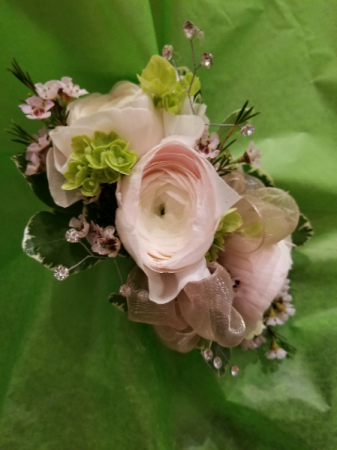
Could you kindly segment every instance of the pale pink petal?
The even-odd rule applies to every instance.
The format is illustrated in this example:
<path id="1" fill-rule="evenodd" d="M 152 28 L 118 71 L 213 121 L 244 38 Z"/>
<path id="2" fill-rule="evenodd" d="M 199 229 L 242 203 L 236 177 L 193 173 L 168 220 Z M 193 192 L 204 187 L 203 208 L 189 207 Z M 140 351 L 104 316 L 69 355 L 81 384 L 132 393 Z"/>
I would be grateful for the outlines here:
<path id="1" fill-rule="evenodd" d="M 220 254 L 219 261 L 230 273 L 233 278 L 240 280 L 240 285 L 236 293 L 234 301 L 234 305 L 244 319 L 247 324 L 252 325 L 262 318 L 264 312 L 270 305 L 277 295 L 285 280 L 292 263 L 290 254 L 291 250 L 284 239 L 277 244 L 262 248 L 252 253 L 242 253 L 238 252 L 233 249 L 228 249 L 223 253 Z"/>

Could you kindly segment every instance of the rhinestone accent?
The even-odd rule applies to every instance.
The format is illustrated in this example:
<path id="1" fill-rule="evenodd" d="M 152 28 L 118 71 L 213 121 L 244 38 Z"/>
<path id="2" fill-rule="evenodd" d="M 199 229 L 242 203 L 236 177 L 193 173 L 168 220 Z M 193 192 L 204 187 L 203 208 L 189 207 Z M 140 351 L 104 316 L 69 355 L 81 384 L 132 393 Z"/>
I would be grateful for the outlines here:
<path id="1" fill-rule="evenodd" d="M 223 364 L 221 358 L 219 357 L 215 357 L 213 361 L 213 364 L 216 369 L 220 369 L 221 368 Z"/>
<path id="2" fill-rule="evenodd" d="M 238 366 L 235 365 L 231 367 L 231 374 L 234 378 L 235 377 L 238 375 L 239 371 L 239 370 Z"/>
<path id="3" fill-rule="evenodd" d="M 131 291 L 130 287 L 128 285 L 124 284 L 120 286 L 119 292 L 122 296 L 127 297 L 130 295 Z"/>
<path id="4" fill-rule="evenodd" d="M 146 290 L 140 290 L 138 294 L 138 298 L 143 301 L 144 301 L 148 300 L 149 296 L 149 292 Z"/>
<path id="5" fill-rule="evenodd" d="M 187 21 L 186 21 L 183 28 L 185 34 L 188 39 L 192 39 L 196 33 L 197 32 L 197 28 L 194 24 L 193 22 Z"/>
<path id="6" fill-rule="evenodd" d="M 202 53 L 200 61 L 201 65 L 208 69 L 211 68 L 211 67 L 213 63 L 213 58 L 212 54 L 208 53 Z"/>
<path id="7" fill-rule="evenodd" d="M 166 45 L 163 47 L 162 54 L 163 58 L 167 60 L 171 60 L 173 56 L 174 50 L 172 46 L 170 45 Z"/>
<path id="8" fill-rule="evenodd" d="M 76 229 L 72 228 L 67 231 L 65 235 L 67 241 L 71 243 L 76 243 L 80 241 L 80 239 L 78 235 L 78 231 Z"/>
<path id="9" fill-rule="evenodd" d="M 254 125 L 248 124 L 241 127 L 241 134 L 246 137 L 249 136 L 250 136 L 254 133 L 255 129 Z"/>
<path id="10" fill-rule="evenodd" d="M 54 275 L 57 280 L 62 281 L 66 279 L 69 275 L 69 269 L 64 266 L 60 265 L 59 265 L 54 272 Z"/>
<path id="11" fill-rule="evenodd" d="M 206 349 L 203 353 L 204 359 L 207 361 L 209 361 L 213 359 L 213 351 L 210 349 Z"/>

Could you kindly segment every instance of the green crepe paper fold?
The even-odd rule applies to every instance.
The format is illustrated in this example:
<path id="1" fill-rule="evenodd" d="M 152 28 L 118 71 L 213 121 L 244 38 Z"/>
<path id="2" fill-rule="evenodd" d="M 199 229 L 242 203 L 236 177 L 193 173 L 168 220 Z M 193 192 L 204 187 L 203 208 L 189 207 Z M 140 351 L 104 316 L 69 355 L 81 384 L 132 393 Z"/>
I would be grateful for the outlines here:
<path id="1" fill-rule="evenodd" d="M 0 19 L 2 46 L 0 65 L 2 107 L 0 111 L 1 129 L 7 128 L 11 118 L 33 133 L 42 127 L 38 122 L 27 120 L 17 106 L 28 93 L 6 70 L 13 56 L 28 70 L 36 83 L 67 76 L 90 92 L 108 92 L 115 82 L 125 79 L 135 82 L 153 54 L 159 54 L 164 44 L 172 44 L 180 58 L 177 64 L 192 67 L 189 43 L 182 31 L 184 20 L 192 20 L 205 34 L 203 45 L 195 44 L 197 62 L 202 51 L 212 52 L 214 59 L 212 68 L 198 71 L 210 121 L 217 123 L 249 99 L 262 114 L 251 121 L 257 129 L 251 138 L 240 137 L 231 149 L 240 157 L 252 138 L 262 153 L 262 167 L 275 181 L 276 186 L 290 192 L 315 229 L 315 234 L 308 244 L 293 251 L 294 264 L 290 276 L 296 314 L 279 330 L 297 349 L 297 355 L 280 363 L 266 360 L 263 349 L 255 351 L 232 351 L 231 361 L 240 367 L 239 377 L 216 378 L 197 351 L 182 355 L 168 349 L 158 342 L 151 326 L 131 322 L 107 301 L 110 292 L 118 292 L 120 281 L 113 261 L 109 260 L 60 282 L 54 279 L 52 273 L 23 253 L 20 244 L 28 219 L 45 207 L 17 171 L 9 157 L 25 150 L 2 134 L 0 160 L 1 209 L 0 298 L 0 450 L 285 450 L 333 450 L 337 449 L 336 424 L 336 371 L 337 353 L 334 348 L 337 326 L 336 299 L 336 173 L 337 111 L 336 2 L 249 1 L 227 2 L 216 0 L 192 3 L 188 0 L 158 1 L 50 1 L 3 0 Z M 132 260 L 117 259 L 124 281 L 132 265 Z"/>

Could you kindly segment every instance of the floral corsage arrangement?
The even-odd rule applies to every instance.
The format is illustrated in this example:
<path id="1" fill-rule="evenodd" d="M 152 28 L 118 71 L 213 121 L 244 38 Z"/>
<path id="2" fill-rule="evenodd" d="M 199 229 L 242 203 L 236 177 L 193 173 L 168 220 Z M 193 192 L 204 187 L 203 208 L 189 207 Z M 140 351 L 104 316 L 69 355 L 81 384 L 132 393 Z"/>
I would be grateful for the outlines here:
<path id="1" fill-rule="evenodd" d="M 11 72 L 32 91 L 25 103 L 19 106 L 28 119 L 40 121 L 42 128 L 33 136 L 16 123 L 9 131 L 26 150 L 12 158 L 34 192 L 52 210 L 39 212 L 30 219 L 24 234 L 23 247 L 26 253 L 53 271 L 58 281 L 112 257 L 121 279 L 120 291 L 110 295 L 110 303 L 127 312 L 130 320 L 152 324 L 160 341 L 170 348 L 183 353 L 197 348 L 210 366 L 221 376 L 229 364 L 231 348 L 239 346 L 245 351 L 265 344 L 267 358 L 284 358 L 294 350 L 276 330 L 295 312 L 289 290 L 288 273 L 292 264 L 291 253 L 293 246 L 303 244 L 312 233 L 309 222 L 300 214 L 296 201 L 286 192 L 275 187 L 271 178 L 260 169 L 260 153 L 251 141 L 242 157 L 235 159 L 229 149 L 240 135 L 245 139 L 255 131 L 250 119 L 257 115 L 247 102 L 220 124 L 211 124 L 207 118 L 197 71 L 201 68 L 211 69 L 213 58 L 210 53 L 202 53 L 198 64 L 193 42 L 204 34 L 191 22 L 185 22 L 184 32 L 190 43 L 193 59 L 193 70 L 176 66 L 173 46 L 165 45 L 161 56 L 155 55 L 138 77 L 139 85 L 126 81 L 118 82 L 108 94 L 89 94 L 67 78 L 35 84 L 14 59 Z M 118 268 L 119 257 L 133 258 L 135 266 L 124 281 Z M 230 365 L 230 372 L 234 377 L 238 372 L 238 366 Z"/>

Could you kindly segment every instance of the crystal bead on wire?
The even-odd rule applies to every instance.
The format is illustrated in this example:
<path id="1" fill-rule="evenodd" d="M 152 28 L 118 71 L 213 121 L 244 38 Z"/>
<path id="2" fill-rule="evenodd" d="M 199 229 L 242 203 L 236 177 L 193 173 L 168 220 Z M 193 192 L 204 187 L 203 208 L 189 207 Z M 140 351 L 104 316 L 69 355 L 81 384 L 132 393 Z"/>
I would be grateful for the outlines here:
<path id="1" fill-rule="evenodd" d="M 201 65 L 208 69 L 211 68 L 211 67 L 213 63 L 213 58 L 212 54 L 208 53 L 202 53 L 200 61 Z"/>
<path id="2" fill-rule="evenodd" d="M 223 365 L 222 361 L 220 357 L 215 357 L 213 361 L 213 364 L 216 369 L 221 369 L 222 365 Z"/>
<path id="3" fill-rule="evenodd" d="M 213 358 L 213 351 L 209 348 L 210 349 L 206 349 L 203 354 L 205 360 L 208 361 L 212 360 Z"/>
<path id="4" fill-rule="evenodd" d="M 122 285 L 121 285 L 119 290 L 120 294 L 124 297 L 128 297 L 130 295 L 131 291 L 130 287 L 128 285 L 124 284 Z"/>
<path id="5" fill-rule="evenodd" d="M 238 375 L 239 371 L 239 367 L 235 365 L 231 367 L 231 374 L 234 378 L 235 377 Z"/>
<path id="6" fill-rule="evenodd" d="M 67 241 L 71 243 L 75 243 L 79 242 L 80 239 L 78 235 L 78 231 L 76 229 L 72 228 L 68 230 L 65 235 Z"/>
<path id="7" fill-rule="evenodd" d="M 188 39 L 192 39 L 196 33 L 197 32 L 197 28 L 194 24 L 194 23 L 190 21 L 186 21 L 183 28 L 185 35 Z"/>
<path id="8" fill-rule="evenodd" d="M 246 137 L 249 136 L 250 136 L 254 133 L 255 129 L 254 125 L 248 124 L 241 127 L 241 134 Z"/>
<path id="9" fill-rule="evenodd" d="M 54 275 L 57 280 L 62 281 L 69 277 L 69 269 L 66 267 L 62 265 L 59 265 L 54 272 Z"/>
<path id="10" fill-rule="evenodd" d="M 167 60 L 171 60 L 173 56 L 174 50 L 172 46 L 170 45 L 166 45 L 163 47 L 162 54 L 163 58 Z"/>

